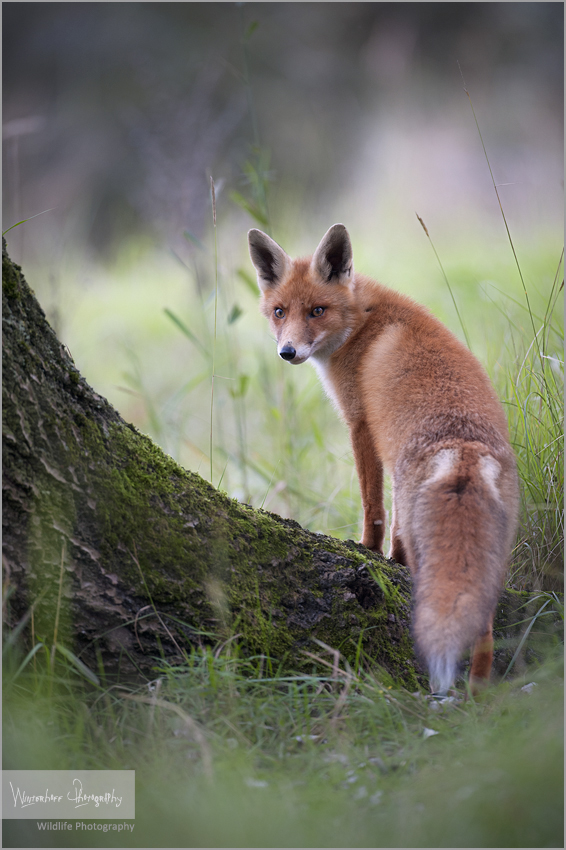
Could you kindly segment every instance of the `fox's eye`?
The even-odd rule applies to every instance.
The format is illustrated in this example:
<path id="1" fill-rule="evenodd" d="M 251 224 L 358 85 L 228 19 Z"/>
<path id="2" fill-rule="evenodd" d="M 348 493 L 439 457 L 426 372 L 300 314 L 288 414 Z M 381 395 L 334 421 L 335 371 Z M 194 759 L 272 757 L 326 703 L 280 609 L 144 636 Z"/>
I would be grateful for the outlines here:
<path id="1" fill-rule="evenodd" d="M 320 306 L 313 308 L 312 315 L 313 317 L 317 317 L 321 316 L 325 312 L 325 308 Z"/>
<path id="2" fill-rule="evenodd" d="M 284 318 L 285 314 L 282 308 L 275 308 L 274 310 L 274 314 L 276 318 L 280 319 Z"/>

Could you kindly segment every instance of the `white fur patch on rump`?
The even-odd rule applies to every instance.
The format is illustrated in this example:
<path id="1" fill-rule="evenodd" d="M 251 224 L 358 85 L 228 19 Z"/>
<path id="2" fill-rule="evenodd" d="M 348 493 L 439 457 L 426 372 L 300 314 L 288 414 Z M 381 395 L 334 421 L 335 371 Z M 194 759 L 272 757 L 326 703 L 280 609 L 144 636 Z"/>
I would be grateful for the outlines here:
<path id="1" fill-rule="evenodd" d="M 441 480 L 449 475 L 457 464 L 459 460 L 459 450 L 452 448 L 448 449 L 441 449 L 435 454 L 431 461 L 431 466 L 433 471 L 431 476 L 425 480 L 424 485 L 429 485 Z"/>
<path id="2" fill-rule="evenodd" d="M 496 483 L 499 477 L 501 470 L 500 464 L 490 455 L 484 455 L 479 458 L 479 470 L 481 475 L 491 494 L 497 501 L 501 501 L 501 496 Z"/>

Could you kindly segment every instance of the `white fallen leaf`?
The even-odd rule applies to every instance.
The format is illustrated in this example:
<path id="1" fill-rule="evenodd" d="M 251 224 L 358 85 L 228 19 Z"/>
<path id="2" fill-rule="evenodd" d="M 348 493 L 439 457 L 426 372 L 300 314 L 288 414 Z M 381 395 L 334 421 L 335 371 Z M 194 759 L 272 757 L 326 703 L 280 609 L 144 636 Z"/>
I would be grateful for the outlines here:
<path id="1" fill-rule="evenodd" d="M 368 794 L 367 790 L 365 786 L 359 786 L 351 798 L 355 801 L 360 800 L 365 798 Z"/>
<path id="2" fill-rule="evenodd" d="M 423 736 L 425 739 L 435 735 L 439 734 L 438 732 L 429 728 L 425 727 L 424 726 L 423 732 Z"/>
<path id="3" fill-rule="evenodd" d="M 263 788 L 268 787 L 268 782 L 263 780 L 258 780 L 251 778 L 246 778 L 245 783 L 248 787 L 255 788 Z"/>

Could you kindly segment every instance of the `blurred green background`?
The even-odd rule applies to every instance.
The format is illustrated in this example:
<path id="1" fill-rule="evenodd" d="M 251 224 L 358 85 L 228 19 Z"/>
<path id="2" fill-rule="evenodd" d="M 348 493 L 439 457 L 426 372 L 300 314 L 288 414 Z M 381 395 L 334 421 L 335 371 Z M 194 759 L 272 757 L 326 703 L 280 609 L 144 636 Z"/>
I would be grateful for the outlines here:
<path id="1" fill-rule="evenodd" d="M 241 500 L 295 518 L 312 529 L 347 537 L 359 537 L 360 499 L 348 438 L 308 365 L 296 370 L 279 361 L 265 321 L 258 315 L 255 283 L 245 237 L 250 225 L 265 229 L 293 255 L 312 252 L 329 225 L 340 220 L 351 230 L 356 268 L 426 304 L 469 344 L 488 369 L 503 399 L 515 408 L 523 432 L 528 425 L 512 388 L 534 335 L 546 321 L 560 271 L 563 219 L 563 6 L 552 3 L 149 3 L 11 3 L 4 6 L 4 228 L 49 209 L 8 233 L 9 253 L 20 263 L 54 327 L 88 381 L 142 431 L 148 433 L 185 467 L 197 471 Z M 473 101 L 530 300 L 529 311 L 463 81 Z M 555 379 L 561 378 L 561 319 L 543 351 Z M 461 321 L 427 236 L 414 213 L 423 218 L 452 289 Z M 213 226 L 209 178 L 216 187 L 217 228 Z M 213 352 L 215 372 L 211 460 L 211 381 Z M 527 497 L 545 513 L 546 494 Z M 519 451 L 529 443 L 522 432 L 514 437 Z"/>
<path id="2" fill-rule="evenodd" d="M 3 5 L 4 141 L 3 228 L 37 215 L 7 233 L 9 254 L 21 264 L 53 326 L 89 383 L 176 459 L 242 501 L 292 517 L 315 531 L 359 539 L 361 504 L 348 436 L 308 364 L 296 370 L 280 360 L 257 306 L 257 289 L 247 251 L 247 229 L 266 229 L 292 256 L 313 251 L 328 226 L 341 220 L 351 232 L 356 268 L 424 303 L 471 347 L 487 369 L 506 408 L 521 478 L 521 523 L 507 585 L 540 591 L 538 614 L 526 617 L 511 674 L 481 701 L 442 706 L 387 682 L 371 660 L 331 677 L 323 662 L 310 676 L 279 677 L 277 660 L 242 655 L 235 634 L 211 647 L 187 647 L 187 665 L 173 668 L 156 658 L 155 681 L 122 691 L 81 678 L 81 670 L 38 642 L 24 659 L 14 632 L 5 642 L 5 766 L 35 768 L 132 768 L 137 770 L 138 816 L 133 846 L 563 846 L 563 794 L 561 640 L 558 631 L 545 668 L 524 667 L 544 615 L 564 617 L 556 590 L 563 590 L 563 324 L 561 302 L 563 227 L 563 3 L 143 3 L 8 3 Z M 59 845 L 63 834 L 30 832 L 25 823 L 6 822 L 5 845 Z M 513 253 L 463 80 L 471 96 L 517 257 Z M 216 189 L 216 229 L 213 220 L 210 177 Z M 196 723 L 203 731 L 203 743 L 190 732 Z"/>

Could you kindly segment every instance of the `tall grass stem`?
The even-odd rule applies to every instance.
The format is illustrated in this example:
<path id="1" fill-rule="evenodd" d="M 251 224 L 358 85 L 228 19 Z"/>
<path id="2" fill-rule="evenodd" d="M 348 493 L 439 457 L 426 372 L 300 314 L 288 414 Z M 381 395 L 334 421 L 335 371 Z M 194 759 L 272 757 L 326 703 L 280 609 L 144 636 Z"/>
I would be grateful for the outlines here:
<path id="1" fill-rule="evenodd" d="M 462 78 L 464 89 L 468 99 L 486 160 L 494 190 L 496 195 L 501 213 L 508 238 L 515 261 L 524 292 L 528 310 L 532 325 L 533 331 L 536 335 L 536 331 L 528 293 L 518 258 L 507 221 L 490 162 L 477 117 L 475 112 L 470 94 L 467 88 L 460 64 L 458 65 Z"/>
<path id="2" fill-rule="evenodd" d="M 210 482 L 213 483 L 213 425 L 214 391 L 215 363 L 217 332 L 218 283 L 218 256 L 217 233 L 216 206 L 215 184 L 211 175 L 210 180 L 213 221 L 214 239 L 215 288 L 214 311 L 214 327 L 212 353 L 212 369 L 211 388 L 210 411 Z"/>
<path id="3" fill-rule="evenodd" d="M 471 347 L 468 335 L 457 305 L 456 300 L 441 261 L 428 230 L 422 218 L 416 212 L 416 215 L 429 241 L 438 263 L 452 299 L 453 304 L 465 337 L 467 346 L 471 351 Z"/>
<path id="4" fill-rule="evenodd" d="M 66 552 L 66 541 L 63 537 L 61 556 L 61 560 L 59 584 L 55 621 L 51 654 L 51 667 L 53 672 L 54 666 L 55 655 L 57 644 L 62 594 L 63 576 L 64 567 Z"/>

